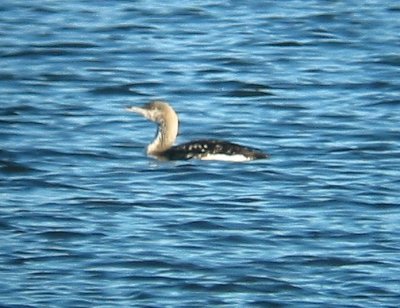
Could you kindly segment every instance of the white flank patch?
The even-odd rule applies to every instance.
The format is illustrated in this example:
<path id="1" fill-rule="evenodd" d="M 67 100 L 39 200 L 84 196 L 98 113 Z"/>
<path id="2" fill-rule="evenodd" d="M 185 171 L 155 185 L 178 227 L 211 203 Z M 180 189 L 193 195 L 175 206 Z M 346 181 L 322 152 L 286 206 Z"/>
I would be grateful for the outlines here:
<path id="1" fill-rule="evenodd" d="M 252 159 L 248 157 L 246 157 L 243 155 L 238 154 L 234 155 L 218 154 L 208 154 L 206 155 L 201 157 L 200 159 L 203 160 L 215 160 L 224 161 L 239 162 L 248 161 Z"/>

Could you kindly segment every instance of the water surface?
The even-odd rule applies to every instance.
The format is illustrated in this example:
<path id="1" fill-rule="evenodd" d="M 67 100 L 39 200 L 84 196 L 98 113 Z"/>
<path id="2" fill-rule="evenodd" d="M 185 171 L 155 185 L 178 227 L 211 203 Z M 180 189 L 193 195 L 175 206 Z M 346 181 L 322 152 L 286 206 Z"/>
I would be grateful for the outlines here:
<path id="1" fill-rule="evenodd" d="M 399 225 L 400 133 L 400 7 L 397 1 L 251 1 L 241 4 L 234 2 L 196 1 L 188 3 L 173 0 L 163 6 L 153 1 L 119 1 L 108 5 L 92 1 L 6 1 L 0 10 L 0 138 L 0 228 L 3 234 L 0 246 L 0 302 L 6 307 L 113 307 L 118 306 L 179 307 L 248 307 L 290 306 L 395 307 L 400 299 Z M 272 159 L 245 163 L 187 161 L 162 163 L 145 156 L 144 148 L 154 135 L 154 124 L 123 110 L 127 105 L 140 105 L 158 97 L 170 101 L 179 114 L 181 125 L 178 143 L 198 138 L 224 139 L 260 148 L 270 154 Z"/>

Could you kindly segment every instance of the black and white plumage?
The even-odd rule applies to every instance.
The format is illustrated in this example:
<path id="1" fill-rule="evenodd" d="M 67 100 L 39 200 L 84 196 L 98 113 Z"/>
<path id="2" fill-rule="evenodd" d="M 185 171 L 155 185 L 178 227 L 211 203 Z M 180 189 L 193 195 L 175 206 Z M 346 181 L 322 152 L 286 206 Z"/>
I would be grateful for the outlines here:
<path id="1" fill-rule="evenodd" d="M 158 128 L 156 136 L 152 143 L 147 146 L 147 154 L 165 160 L 182 160 L 193 159 L 212 160 L 235 161 L 244 161 L 267 158 L 268 155 L 256 149 L 225 141 L 215 140 L 199 140 L 190 142 L 175 146 L 173 146 L 178 133 L 178 128 L 179 124 L 178 117 L 173 108 L 167 103 L 163 101 L 153 101 L 141 107 L 128 107 L 127 111 L 135 112 L 158 124 Z"/>

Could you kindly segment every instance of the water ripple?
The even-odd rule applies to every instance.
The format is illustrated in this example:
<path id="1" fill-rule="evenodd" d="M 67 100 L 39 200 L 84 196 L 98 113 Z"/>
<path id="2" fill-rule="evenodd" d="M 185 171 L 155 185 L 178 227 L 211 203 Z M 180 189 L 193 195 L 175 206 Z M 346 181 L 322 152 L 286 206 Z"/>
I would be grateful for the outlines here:
<path id="1" fill-rule="evenodd" d="M 118 2 L 111 8 L 102 4 L 53 1 L 36 3 L 13 1 L 0 7 L 1 72 L 0 149 L 0 227 L 2 231 L 0 301 L 10 307 L 67 306 L 183 306 L 187 307 L 222 306 L 349 306 L 349 301 L 360 307 L 398 305 L 399 247 L 399 109 L 398 5 L 393 3 L 319 2 L 305 6 L 302 1 L 238 3 L 142 3 Z M 160 162 L 146 156 L 145 148 L 155 134 L 155 126 L 144 119 L 124 112 L 126 105 L 139 105 L 159 98 L 169 100 L 179 113 L 181 123 L 179 143 L 199 138 L 219 138 L 261 148 L 272 155 L 269 160 L 239 164 L 200 161 Z"/>

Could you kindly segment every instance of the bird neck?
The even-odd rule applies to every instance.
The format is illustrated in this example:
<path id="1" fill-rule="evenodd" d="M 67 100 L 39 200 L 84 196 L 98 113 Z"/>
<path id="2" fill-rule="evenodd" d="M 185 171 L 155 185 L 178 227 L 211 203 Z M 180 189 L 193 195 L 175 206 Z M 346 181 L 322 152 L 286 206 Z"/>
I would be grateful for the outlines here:
<path id="1" fill-rule="evenodd" d="M 178 118 L 175 112 L 173 111 L 165 114 L 162 119 L 158 123 L 158 128 L 155 139 L 153 141 L 147 148 L 147 153 L 151 155 L 157 155 L 169 149 L 174 143 L 178 133 Z"/>

